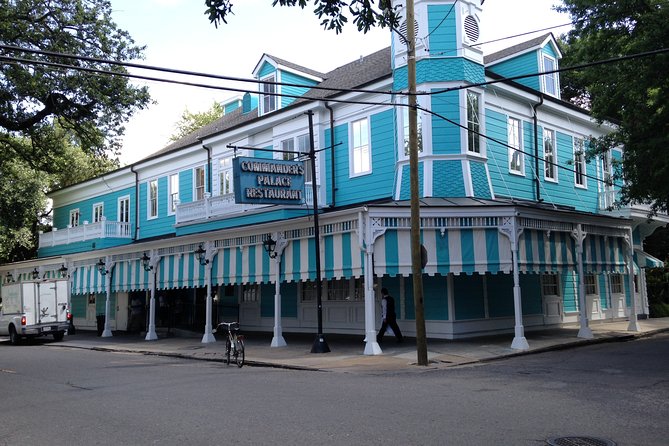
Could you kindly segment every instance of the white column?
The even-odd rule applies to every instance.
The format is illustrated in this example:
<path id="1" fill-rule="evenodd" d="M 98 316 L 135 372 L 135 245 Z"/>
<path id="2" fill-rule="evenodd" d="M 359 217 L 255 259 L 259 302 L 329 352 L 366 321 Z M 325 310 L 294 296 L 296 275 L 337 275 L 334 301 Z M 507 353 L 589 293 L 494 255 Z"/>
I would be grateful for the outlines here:
<path id="1" fill-rule="evenodd" d="M 628 246 L 627 261 L 629 274 L 628 277 L 628 281 L 630 293 L 630 299 L 629 320 L 628 331 L 639 332 L 640 328 L 638 323 L 636 305 L 636 295 L 634 287 L 634 259 L 633 236 L 630 228 L 629 234 L 625 235 L 625 240 Z"/>
<path id="2" fill-rule="evenodd" d="M 519 269 L 518 250 L 519 238 L 524 229 L 518 225 L 518 217 L 513 217 L 504 217 L 502 225 L 498 228 L 499 232 L 509 238 L 510 242 L 512 257 L 513 280 L 514 316 L 515 320 L 514 333 L 514 338 L 511 345 L 511 349 L 521 350 L 525 350 L 529 349 L 529 345 L 524 335 L 524 330 L 522 310 L 522 295 L 519 280 Z"/>
<path id="3" fill-rule="evenodd" d="M 577 337 L 587 339 L 592 339 L 594 336 L 589 326 L 589 321 L 587 304 L 586 300 L 584 280 L 583 255 L 583 244 L 586 234 L 583 232 L 581 224 L 578 224 L 576 230 L 572 234 L 576 241 L 576 252 L 577 262 L 578 284 L 579 313 L 580 327 Z"/>
<path id="4" fill-rule="evenodd" d="M 152 250 L 150 257 L 150 274 L 149 278 L 150 294 L 149 319 L 149 324 L 145 340 L 149 341 L 158 339 L 155 328 L 155 311 L 156 309 L 155 300 L 157 267 L 159 259 Z"/>
<path id="5" fill-rule="evenodd" d="M 276 240 L 275 251 L 276 257 L 274 258 L 276 271 L 275 272 L 275 285 L 274 308 L 274 325 L 273 336 L 270 347 L 285 347 L 287 344 L 282 334 L 282 327 L 281 322 L 282 318 L 281 305 L 282 301 L 280 291 L 280 265 L 283 251 L 287 244 L 287 242 L 281 233 L 275 233 L 272 237 Z"/>
<path id="6" fill-rule="evenodd" d="M 107 268 L 107 273 L 104 275 L 106 288 L 105 316 L 105 323 L 103 332 L 101 336 L 104 337 L 112 337 L 111 324 L 110 318 L 111 310 L 111 282 L 112 274 L 114 263 L 110 263 L 110 259 L 111 258 L 107 257 L 105 263 L 105 268 Z"/>
<path id="7" fill-rule="evenodd" d="M 210 242 L 206 242 L 206 252 L 205 256 L 206 260 L 205 269 L 206 295 L 206 318 L 204 334 L 201 343 L 212 343 L 216 342 L 213 332 L 212 321 L 212 317 L 213 313 L 212 308 L 212 303 L 213 299 L 211 291 L 211 281 L 212 259 L 216 252 L 216 251 L 212 249 Z"/>
<path id="8" fill-rule="evenodd" d="M 358 223 L 359 239 L 360 248 L 364 251 L 364 277 L 365 299 L 365 343 L 364 355 L 380 355 L 383 353 L 381 348 L 377 341 L 375 310 L 375 295 L 373 285 L 374 272 L 373 269 L 373 253 L 374 241 L 368 210 L 364 213 L 359 213 Z"/>
<path id="9" fill-rule="evenodd" d="M 519 282 L 518 242 L 518 235 L 512 243 L 513 280 L 514 282 L 513 290 L 514 302 L 515 324 L 514 331 L 514 338 L 512 342 L 511 348 L 518 350 L 525 350 L 529 349 L 529 345 L 524 335 L 524 329 L 522 313 L 522 299 L 521 290 Z"/>

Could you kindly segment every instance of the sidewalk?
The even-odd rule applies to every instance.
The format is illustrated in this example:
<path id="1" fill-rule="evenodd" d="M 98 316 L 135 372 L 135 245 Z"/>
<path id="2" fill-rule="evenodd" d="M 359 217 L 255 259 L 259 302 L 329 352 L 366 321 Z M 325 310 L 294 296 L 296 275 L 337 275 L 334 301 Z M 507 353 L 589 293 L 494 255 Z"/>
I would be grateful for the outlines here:
<path id="1" fill-rule="evenodd" d="M 627 332 L 628 321 L 597 323 L 590 324 L 595 339 L 577 339 L 578 327 L 525 332 L 530 348 L 527 352 L 510 349 L 513 335 L 488 336 L 461 340 L 428 340 L 428 367 L 416 366 L 416 347 L 414 338 L 407 338 L 404 343 L 397 344 L 392 336 L 387 336 L 381 345 L 383 355 L 363 356 L 364 346 L 363 336 L 332 335 L 324 334 L 331 352 L 318 354 L 309 353 L 316 334 L 283 334 L 288 346 L 279 348 L 270 347 L 272 333 L 246 333 L 246 365 L 321 371 L 330 371 L 368 373 L 380 373 L 394 371 L 419 371 L 470 364 L 523 354 L 535 353 L 602 342 L 629 340 L 662 332 L 669 331 L 669 318 L 639 320 L 640 332 Z M 115 333 L 113 337 L 105 338 L 97 337 L 95 332 L 78 330 L 75 335 L 67 336 L 63 342 L 44 344 L 50 347 L 79 348 L 103 351 L 130 352 L 211 361 L 223 361 L 225 346 L 225 341 L 206 344 L 201 343 L 201 337 L 160 337 L 154 341 L 146 341 L 138 334 Z"/>

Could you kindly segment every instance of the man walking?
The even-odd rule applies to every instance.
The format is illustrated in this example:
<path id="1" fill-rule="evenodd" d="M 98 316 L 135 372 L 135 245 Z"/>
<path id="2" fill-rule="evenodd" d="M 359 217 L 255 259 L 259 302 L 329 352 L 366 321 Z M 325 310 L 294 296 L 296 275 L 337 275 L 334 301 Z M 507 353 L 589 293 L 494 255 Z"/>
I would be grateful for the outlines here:
<path id="1" fill-rule="evenodd" d="M 395 303 L 393 297 L 389 295 L 387 288 L 382 288 L 382 299 L 381 303 L 382 307 L 382 323 L 381 328 L 377 336 L 377 342 L 381 342 L 388 326 L 390 327 L 395 335 L 398 342 L 403 342 L 403 336 L 397 324 L 396 320 Z"/>

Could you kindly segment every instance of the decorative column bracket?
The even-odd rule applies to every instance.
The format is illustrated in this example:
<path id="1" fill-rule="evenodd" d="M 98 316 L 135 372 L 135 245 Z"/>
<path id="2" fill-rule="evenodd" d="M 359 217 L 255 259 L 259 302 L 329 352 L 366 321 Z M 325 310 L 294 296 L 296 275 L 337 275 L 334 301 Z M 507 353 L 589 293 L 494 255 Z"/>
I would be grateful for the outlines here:
<path id="1" fill-rule="evenodd" d="M 522 297 L 519 279 L 519 268 L 518 251 L 519 239 L 524 229 L 518 222 L 518 216 L 513 217 L 503 217 L 502 225 L 498 229 L 499 232 L 509 238 L 511 246 L 513 275 L 514 287 L 513 285 L 514 304 L 515 324 L 514 331 L 515 335 L 511 345 L 511 349 L 522 350 L 529 350 L 529 345 L 524 334 L 524 330 L 522 310 Z"/>
<path id="2" fill-rule="evenodd" d="M 374 244 L 377 238 L 386 233 L 386 228 L 373 223 L 366 206 L 363 211 L 358 213 L 358 224 L 359 246 L 364 255 L 365 323 L 365 341 L 364 355 L 380 355 L 383 353 L 376 339 L 375 298 L 373 283 L 374 278 L 373 263 Z"/>
<path id="3" fill-rule="evenodd" d="M 589 326 L 589 321 L 587 304 L 585 292 L 583 257 L 583 244 L 588 232 L 584 231 L 582 224 L 577 224 L 576 228 L 571 231 L 570 234 L 576 243 L 577 270 L 578 276 L 578 290 L 580 327 L 578 332 L 577 337 L 587 339 L 595 338 Z"/>

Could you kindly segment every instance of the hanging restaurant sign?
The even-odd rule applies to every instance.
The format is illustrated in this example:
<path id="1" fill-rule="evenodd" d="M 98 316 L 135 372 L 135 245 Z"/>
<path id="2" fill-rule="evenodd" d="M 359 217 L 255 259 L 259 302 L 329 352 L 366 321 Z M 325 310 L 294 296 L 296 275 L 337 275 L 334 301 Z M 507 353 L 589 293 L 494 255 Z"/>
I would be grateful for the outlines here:
<path id="1" fill-rule="evenodd" d="M 300 161 L 289 161 L 259 158 L 238 157 L 233 159 L 233 175 L 235 202 L 253 204 L 302 204 L 304 200 L 304 163 Z"/>

